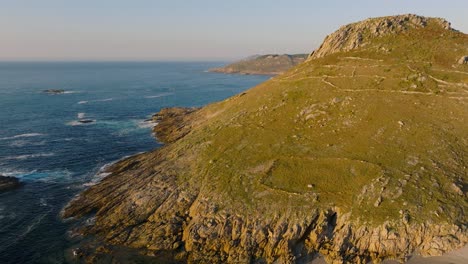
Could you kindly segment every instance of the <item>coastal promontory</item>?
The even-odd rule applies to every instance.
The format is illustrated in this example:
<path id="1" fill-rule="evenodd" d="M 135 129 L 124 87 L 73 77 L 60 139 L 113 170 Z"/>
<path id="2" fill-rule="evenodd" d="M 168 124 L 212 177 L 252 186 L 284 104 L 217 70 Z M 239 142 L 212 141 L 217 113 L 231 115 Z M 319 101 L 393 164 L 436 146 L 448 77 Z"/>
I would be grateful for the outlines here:
<path id="1" fill-rule="evenodd" d="M 98 238 L 108 245 L 132 248 L 147 256 L 166 254 L 179 261 L 193 263 L 307 263 L 322 255 L 328 263 L 377 263 L 388 258 L 405 262 L 411 255 L 435 256 L 464 247 L 468 241 L 468 173 L 468 65 L 459 61 L 468 52 L 468 35 L 453 29 L 446 20 L 413 15 L 402 15 L 369 19 L 345 26 L 326 38 L 322 46 L 311 54 L 306 61 L 259 85 L 231 98 L 196 109 L 173 108 L 163 110 L 153 118 L 160 124 L 154 128 L 159 141 L 166 143 L 163 147 L 122 160 L 109 168 L 110 175 L 78 196 L 64 209 L 63 217 L 89 217 L 89 221 L 78 230 L 82 235 Z M 86 260 L 98 263 L 98 254 Z"/>

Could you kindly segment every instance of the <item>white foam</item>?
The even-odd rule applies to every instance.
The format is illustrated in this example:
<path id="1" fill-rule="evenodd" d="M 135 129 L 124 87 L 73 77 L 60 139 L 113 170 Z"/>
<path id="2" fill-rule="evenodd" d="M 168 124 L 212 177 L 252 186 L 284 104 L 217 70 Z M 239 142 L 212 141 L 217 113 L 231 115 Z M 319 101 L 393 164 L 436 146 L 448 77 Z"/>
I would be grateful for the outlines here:
<path id="1" fill-rule="evenodd" d="M 139 122 L 137 124 L 139 128 L 154 128 L 158 123 L 151 120 L 145 120 L 141 121 L 137 121 Z"/>
<path id="2" fill-rule="evenodd" d="M 38 154 L 31 154 L 23 155 L 11 156 L 7 156 L 2 159 L 6 160 L 24 160 L 34 158 L 46 157 L 50 157 L 56 155 L 53 153 L 40 153 Z"/>
<path id="3" fill-rule="evenodd" d="M 85 113 L 78 113 L 77 116 L 78 119 L 83 119 L 85 117 Z"/>
<path id="4" fill-rule="evenodd" d="M 14 147 L 34 146 L 41 146 L 46 144 L 46 141 L 34 142 L 29 141 L 25 140 L 15 140 L 10 143 L 9 146 Z"/>
<path id="5" fill-rule="evenodd" d="M 71 126 L 77 126 L 90 125 L 95 124 L 96 120 L 92 120 L 92 122 L 86 123 L 78 122 L 80 121 L 75 121 L 67 122 L 66 125 Z"/>
<path id="6" fill-rule="evenodd" d="M 87 101 L 86 100 L 82 101 L 79 101 L 78 104 L 86 104 L 96 102 L 105 102 L 112 101 L 115 99 L 113 98 L 106 98 L 104 99 L 91 100 Z"/>
<path id="7" fill-rule="evenodd" d="M 143 97 L 149 99 L 154 98 L 158 98 L 172 95 L 175 93 L 160 93 L 160 94 L 149 96 L 148 96 Z"/>
<path id="8" fill-rule="evenodd" d="M 24 133 L 26 134 L 21 134 L 9 137 L 6 137 L 0 138 L 0 140 L 4 140 L 13 139 L 21 138 L 32 137 L 42 136 L 45 134 L 37 133 Z"/>
<path id="9" fill-rule="evenodd" d="M 104 99 L 94 100 L 94 102 L 105 102 L 115 100 L 112 98 L 106 98 L 108 99 Z"/>
<path id="10" fill-rule="evenodd" d="M 117 163 L 130 157 L 144 153 L 146 152 L 139 152 L 134 154 L 125 156 L 119 159 L 103 165 L 103 166 L 100 167 L 98 171 L 91 180 L 91 181 L 88 182 L 83 184 L 83 186 L 88 187 L 95 185 L 105 178 L 106 177 L 112 174 L 112 173 L 108 171 L 108 168 L 113 165 Z"/>

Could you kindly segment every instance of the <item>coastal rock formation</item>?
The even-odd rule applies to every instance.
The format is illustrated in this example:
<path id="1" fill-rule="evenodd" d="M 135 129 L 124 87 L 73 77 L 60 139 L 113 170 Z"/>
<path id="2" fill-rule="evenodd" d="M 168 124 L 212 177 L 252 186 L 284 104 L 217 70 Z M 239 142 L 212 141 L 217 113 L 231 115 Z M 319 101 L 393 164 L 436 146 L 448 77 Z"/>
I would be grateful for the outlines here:
<path id="1" fill-rule="evenodd" d="M 309 59 L 313 59 L 320 58 L 333 53 L 350 51 L 360 47 L 364 47 L 369 44 L 373 38 L 398 34 L 407 34 L 413 29 L 424 28 L 430 23 L 435 23 L 448 30 L 451 30 L 451 24 L 446 20 L 438 18 L 428 18 L 411 14 L 395 16 L 368 19 L 363 21 L 347 25 L 342 27 L 337 31 L 332 34 L 327 36 L 321 46 L 310 54 Z"/>
<path id="2" fill-rule="evenodd" d="M 13 177 L 6 176 L 0 175 L 0 192 L 2 192 L 18 188 L 22 185 L 21 184 L 19 180 L 17 178 Z"/>
<path id="3" fill-rule="evenodd" d="M 300 54 L 290 55 L 286 54 L 282 55 L 272 54 L 267 55 L 257 56 L 252 56 L 243 60 L 236 62 L 220 68 L 209 69 L 210 72 L 214 72 L 232 74 L 243 74 L 266 75 L 275 75 L 280 74 L 301 63 L 305 61 L 307 57 L 307 54 Z"/>
<path id="4" fill-rule="evenodd" d="M 168 143 L 172 143 L 186 135 L 190 130 L 190 123 L 188 118 L 189 114 L 190 114 L 197 110 L 196 108 L 186 108 L 175 107 L 171 108 L 167 108 L 163 109 L 152 117 L 152 122 L 156 123 L 157 125 L 153 127 L 153 131 L 157 137 L 161 142 Z"/>
<path id="5" fill-rule="evenodd" d="M 65 90 L 61 89 L 46 89 L 48 90 L 44 90 L 43 93 L 46 93 L 52 95 L 64 94 L 65 92 Z"/>
<path id="6" fill-rule="evenodd" d="M 156 138 L 167 144 L 161 148 L 122 160 L 109 168 L 110 175 L 75 198 L 63 211 L 63 217 L 92 217 L 79 231 L 85 235 L 94 235 L 113 245 L 120 245 L 140 250 L 141 254 L 154 255 L 170 251 L 174 258 L 191 263 L 306 263 L 320 254 L 330 263 L 364 263 L 393 259 L 403 261 L 413 254 L 433 256 L 463 247 L 468 243 L 468 177 L 466 170 L 468 151 L 468 80 L 466 67 L 451 67 L 468 49 L 468 35 L 452 30 L 441 19 L 407 16 L 392 18 L 383 18 L 367 21 L 402 21 L 402 29 L 366 40 L 366 46 L 357 46 L 348 51 L 333 52 L 310 59 L 285 73 L 243 93 L 199 109 L 172 108 L 163 110 L 153 118 L 160 124 L 155 127 Z M 383 32 L 390 27 L 383 23 L 375 31 Z M 353 26 L 360 27 L 358 23 L 349 26 L 349 32 L 358 32 Z"/>

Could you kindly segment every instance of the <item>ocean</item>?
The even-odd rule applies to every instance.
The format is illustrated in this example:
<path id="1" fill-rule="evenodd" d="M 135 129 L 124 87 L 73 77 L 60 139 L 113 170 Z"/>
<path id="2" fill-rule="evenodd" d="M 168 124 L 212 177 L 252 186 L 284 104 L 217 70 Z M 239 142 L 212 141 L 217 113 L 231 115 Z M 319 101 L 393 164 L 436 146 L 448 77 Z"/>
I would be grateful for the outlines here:
<path id="1" fill-rule="evenodd" d="M 74 196 L 103 177 L 102 170 L 106 165 L 130 155 L 151 150 L 160 146 L 151 133 L 151 126 L 144 121 L 162 108 L 175 106 L 196 107 L 224 99 L 267 80 L 269 76 L 241 75 L 229 75 L 205 72 L 207 69 L 224 65 L 219 62 L 1 62 L 0 67 L 0 175 L 17 177 L 25 184 L 21 188 L 0 194 L 0 263 L 65 263 L 70 259 L 69 254 L 74 244 L 67 233 L 74 223 L 60 219 L 60 211 Z M 64 89 L 65 93 L 55 95 L 44 93 L 45 89 Z M 79 119 L 93 120 L 91 123 L 79 123 Z"/>

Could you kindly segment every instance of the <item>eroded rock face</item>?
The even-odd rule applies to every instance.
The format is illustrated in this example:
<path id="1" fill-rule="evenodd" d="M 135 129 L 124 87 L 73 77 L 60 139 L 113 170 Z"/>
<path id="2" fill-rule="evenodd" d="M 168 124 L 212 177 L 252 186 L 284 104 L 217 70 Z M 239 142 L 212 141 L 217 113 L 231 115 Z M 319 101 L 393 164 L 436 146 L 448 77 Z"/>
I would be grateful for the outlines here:
<path id="1" fill-rule="evenodd" d="M 190 121 L 189 115 L 197 110 L 196 108 L 188 108 L 174 107 L 172 108 L 167 108 L 163 109 L 152 117 L 152 121 L 157 124 L 153 129 L 153 131 L 157 136 L 158 140 L 165 143 L 170 143 L 175 141 L 179 139 L 185 135 L 190 131 Z"/>
<path id="2" fill-rule="evenodd" d="M 410 14 L 405 15 L 395 16 L 390 17 L 374 18 L 351 24 L 342 27 L 332 34 L 327 36 L 321 46 L 310 54 L 309 59 L 313 59 L 320 58 L 333 53 L 349 51 L 364 46 L 369 43 L 369 40 L 373 38 L 394 34 L 399 34 L 414 28 L 422 28 L 427 26 L 431 22 L 441 25 L 445 29 L 451 29 L 451 26 L 449 22 L 443 19 L 429 18 Z"/>

